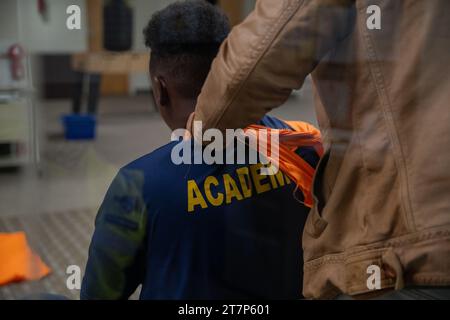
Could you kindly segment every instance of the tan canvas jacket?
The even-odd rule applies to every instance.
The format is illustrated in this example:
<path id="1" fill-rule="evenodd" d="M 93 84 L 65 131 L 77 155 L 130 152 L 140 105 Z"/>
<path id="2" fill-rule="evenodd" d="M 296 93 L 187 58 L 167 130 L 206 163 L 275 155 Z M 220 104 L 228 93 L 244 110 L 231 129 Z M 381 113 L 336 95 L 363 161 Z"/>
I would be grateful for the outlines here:
<path id="1" fill-rule="evenodd" d="M 305 267 L 304 294 L 311 298 L 330 298 L 342 292 L 352 295 L 366 294 L 377 288 L 374 275 L 378 266 L 381 274 L 381 289 L 401 288 L 406 285 L 450 285 L 450 0 L 259 0 L 252 14 L 240 25 L 234 29 L 222 47 L 199 98 L 195 118 L 202 121 L 205 129 L 215 127 L 220 129 L 242 127 L 254 122 L 287 99 L 293 89 L 301 87 L 306 75 L 312 75 L 316 96 L 316 111 L 324 138 L 326 152 L 319 165 L 314 182 L 315 205 L 309 216 L 303 235 Z M 380 9 L 381 29 L 374 29 L 376 9 Z"/>

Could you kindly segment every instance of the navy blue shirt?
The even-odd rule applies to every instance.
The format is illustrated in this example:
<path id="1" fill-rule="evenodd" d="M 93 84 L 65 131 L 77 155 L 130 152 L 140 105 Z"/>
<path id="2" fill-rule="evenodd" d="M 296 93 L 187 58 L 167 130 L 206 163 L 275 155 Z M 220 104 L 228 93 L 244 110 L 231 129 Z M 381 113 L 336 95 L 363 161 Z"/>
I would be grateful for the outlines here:
<path id="1" fill-rule="evenodd" d="M 301 203 L 302 195 L 296 192 L 295 185 L 282 171 L 273 176 L 259 175 L 261 164 L 221 165 L 174 165 L 171 159 L 172 148 L 179 142 L 172 142 L 122 168 L 109 188 L 96 219 L 96 226 L 89 251 L 89 256 L 81 292 L 81 299 L 126 299 L 142 284 L 140 299 L 232 299 L 249 298 L 294 299 L 301 297 L 302 279 L 302 262 L 301 235 L 309 209 Z M 312 148 L 299 148 L 296 152 L 315 168 L 319 157 Z M 275 128 L 290 128 L 287 124 L 275 118 L 266 116 L 261 122 L 264 126 Z"/>

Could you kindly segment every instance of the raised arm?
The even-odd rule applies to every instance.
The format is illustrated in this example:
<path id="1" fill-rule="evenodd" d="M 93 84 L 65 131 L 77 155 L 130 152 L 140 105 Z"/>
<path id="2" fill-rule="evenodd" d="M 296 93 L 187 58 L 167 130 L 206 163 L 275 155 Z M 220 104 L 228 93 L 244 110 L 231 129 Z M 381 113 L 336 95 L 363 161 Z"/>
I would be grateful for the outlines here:
<path id="1" fill-rule="evenodd" d="M 255 9 L 245 21 L 233 29 L 213 63 L 210 73 L 199 97 L 194 120 L 203 122 L 203 128 L 242 128 L 261 119 L 264 114 L 284 103 L 292 91 L 301 87 L 306 76 L 313 71 L 318 61 L 349 33 L 353 29 L 355 13 L 354 0 L 259 0 Z"/>

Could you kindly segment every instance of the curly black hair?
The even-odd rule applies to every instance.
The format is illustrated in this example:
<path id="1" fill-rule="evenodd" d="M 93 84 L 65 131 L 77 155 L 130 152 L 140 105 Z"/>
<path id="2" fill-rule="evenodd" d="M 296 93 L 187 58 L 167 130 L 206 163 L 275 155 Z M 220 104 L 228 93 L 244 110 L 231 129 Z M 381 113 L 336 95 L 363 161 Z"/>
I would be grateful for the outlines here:
<path id="1" fill-rule="evenodd" d="M 189 0 L 176 2 L 155 13 L 144 30 L 145 42 L 146 46 L 150 48 L 153 54 L 160 56 L 191 53 L 202 54 L 208 54 L 207 49 L 216 50 L 227 36 L 230 30 L 229 21 L 225 14 L 218 8 L 203 0 Z"/>
<path id="2" fill-rule="evenodd" d="M 151 49 L 151 58 L 150 69 L 152 73 L 157 68 L 163 68 L 166 73 L 172 76 L 174 81 L 178 82 L 180 92 L 190 97 L 196 98 L 208 73 L 212 61 L 217 54 L 219 47 L 230 31 L 230 26 L 228 18 L 222 10 L 204 0 L 188 0 L 186 1 L 178 1 L 155 13 L 144 30 L 145 45 Z"/>

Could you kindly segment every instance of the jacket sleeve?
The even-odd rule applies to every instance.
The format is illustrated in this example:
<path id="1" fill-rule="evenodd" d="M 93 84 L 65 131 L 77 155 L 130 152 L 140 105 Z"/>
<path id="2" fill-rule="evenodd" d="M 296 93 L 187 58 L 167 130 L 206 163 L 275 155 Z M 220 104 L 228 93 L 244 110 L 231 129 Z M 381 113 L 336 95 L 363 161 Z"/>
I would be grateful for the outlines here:
<path id="1" fill-rule="evenodd" d="M 254 10 L 243 23 L 235 27 L 222 45 L 219 53 L 213 64 L 197 103 L 194 120 L 203 122 L 203 129 L 216 128 L 223 130 L 227 128 L 242 128 L 261 119 L 264 114 L 284 103 L 293 89 L 300 89 L 306 76 L 313 71 L 319 60 L 348 35 L 354 25 L 355 9 L 355 0 L 259 0 Z M 189 126 L 191 130 L 192 122 Z"/>
<path id="2" fill-rule="evenodd" d="M 80 298 L 92 300 L 98 299 L 105 300 L 128 299 L 142 281 L 145 263 L 145 253 L 146 225 L 147 217 L 144 203 L 142 199 L 142 190 L 143 180 L 137 172 L 126 171 L 122 169 L 113 181 L 108 191 L 96 217 L 94 234 L 91 241 L 88 259 L 82 284 Z"/>

